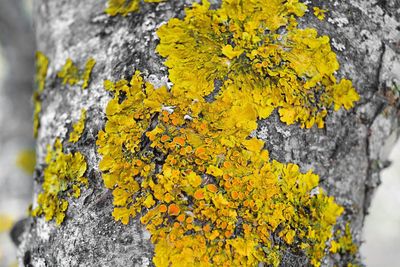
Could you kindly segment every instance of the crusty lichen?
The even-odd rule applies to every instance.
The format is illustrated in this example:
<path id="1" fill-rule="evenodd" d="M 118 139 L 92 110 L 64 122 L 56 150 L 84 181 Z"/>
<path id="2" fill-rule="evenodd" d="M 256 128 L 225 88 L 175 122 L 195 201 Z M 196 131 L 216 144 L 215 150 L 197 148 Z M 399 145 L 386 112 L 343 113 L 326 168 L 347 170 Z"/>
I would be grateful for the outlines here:
<path id="1" fill-rule="evenodd" d="M 85 126 L 86 114 L 86 110 L 84 109 L 82 109 L 80 119 L 74 124 L 73 125 L 73 130 L 70 134 L 69 138 L 69 142 L 76 143 L 80 138 L 84 130 Z"/>
<path id="2" fill-rule="evenodd" d="M 93 58 L 89 58 L 85 65 L 85 69 L 81 72 L 78 68 L 73 62 L 72 59 L 68 58 L 65 63 L 61 70 L 57 73 L 57 77 L 62 79 L 62 83 L 64 84 L 75 85 L 81 82 L 82 84 L 82 88 L 85 89 L 88 87 L 92 70 L 96 63 L 96 62 Z"/>
<path id="3" fill-rule="evenodd" d="M 109 0 L 107 4 L 107 7 L 104 12 L 111 16 L 122 15 L 122 16 L 126 16 L 131 13 L 133 12 L 137 12 L 139 10 L 140 6 L 140 0 Z M 145 3 L 157 3 L 162 2 L 167 0 L 144 0 Z"/>
<path id="4" fill-rule="evenodd" d="M 45 83 L 47 75 L 48 66 L 49 62 L 47 57 L 41 52 L 37 50 L 36 55 L 36 71 L 35 80 L 36 88 L 37 88 L 33 95 L 34 110 L 33 119 L 33 134 L 35 138 L 37 137 L 40 124 L 39 117 L 41 110 L 41 94 L 43 91 L 45 87 Z"/>
<path id="5" fill-rule="evenodd" d="M 59 225 L 63 222 L 68 205 L 67 197 L 73 196 L 77 199 L 80 195 L 82 186 L 88 186 L 88 180 L 83 176 L 86 171 L 87 164 L 86 163 L 83 155 L 79 152 L 71 153 L 64 153 L 60 138 L 55 140 L 54 148 L 48 146 L 48 151 L 45 161 L 47 165 L 44 171 L 44 181 L 42 185 L 43 192 L 38 194 L 36 207 L 32 212 L 32 216 L 37 216 L 44 215 L 47 222 L 54 219 L 57 225 Z"/>

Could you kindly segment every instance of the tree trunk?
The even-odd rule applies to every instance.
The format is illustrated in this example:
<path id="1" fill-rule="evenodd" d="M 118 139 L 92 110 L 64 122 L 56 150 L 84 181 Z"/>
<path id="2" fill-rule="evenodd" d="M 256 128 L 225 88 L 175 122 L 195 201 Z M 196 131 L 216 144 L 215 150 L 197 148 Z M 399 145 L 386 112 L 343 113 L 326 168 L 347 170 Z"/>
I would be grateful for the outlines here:
<path id="1" fill-rule="evenodd" d="M 66 139 L 73 123 L 78 121 L 82 107 L 87 110 L 87 119 L 83 136 L 78 143 L 66 145 L 66 151 L 79 151 L 85 156 L 88 166 L 86 175 L 90 181 L 88 189 L 83 189 L 80 198 L 71 200 L 65 220 L 60 227 L 41 218 L 30 218 L 19 251 L 20 266 L 147 266 L 152 264 L 153 248 L 150 237 L 137 218 L 126 226 L 114 221 L 112 214 L 113 207 L 111 191 L 104 187 L 99 166 L 100 157 L 95 146 L 98 132 L 103 129 L 105 121 L 104 110 L 110 97 L 103 87 L 104 79 L 116 80 L 133 75 L 135 69 L 141 70 L 150 82 L 161 84 L 168 73 L 162 58 L 154 51 L 158 42 L 155 32 L 158 26 L 174 17 L 183 17 L 183 8 L 192 2 L 172 0 L 163 3 L 142 5 L 140 11 L 125 17 L 120 16 L 110 17 L 104 13 L 106 0 L 62 1 L 36 0 L 34 7 L 37 46 L 50 60 L 45 89 L 42 94 L 42 106 L 37 146 L 36 186 L 35 191 L 36 195 L 40 192 L 45 162 L 46 146 L 53 144 L 56 138 Z M 388 1 L 371 1 L 358 0 L 342 2 L 312 0 L 309 7 L 322 5 L 329 12 L 325 21 L 318 21 L 310 11 L 300 21 L 300 26 L 317 28 L 320 35 L 328 35 L 341 66 L 338 76 L 350 79 L 362 98 L 351 111 L 332 112 L 327 118 L 325 128 L 302 129 L 297 125 L 288 126 L 280 121 L 277 111 L 267 119 L 259 121 L 256 136 L 265 141 L 271 158 L 284 163 L 297 163 L 304 173 L 310 169 L 321 177 L 321 186 L 345 209 L 343 219 L 338 222 L 343 227 L 349 221 L 355 244 L 362 243 L 361 231 L 374 189 L 380 184 L 379 171 L 387 165 L 387 156 L 399 134 L 400 119 L 399 106 L 400 58 L 399 4 L 396 0 Z M 88 57 L 93 57 L 97 62 L 93 70 L 89 88 L 84 90 L 76 86 L 64 86 L 56 75 L 69 57 L 82 70 Z M 322 266 L 346 265 L 353 256 L 343 255 L 334 257 L 326 256 Z M 304 261 L 289 253 L 282 257 L 281 266 L 304 265 Z"/>

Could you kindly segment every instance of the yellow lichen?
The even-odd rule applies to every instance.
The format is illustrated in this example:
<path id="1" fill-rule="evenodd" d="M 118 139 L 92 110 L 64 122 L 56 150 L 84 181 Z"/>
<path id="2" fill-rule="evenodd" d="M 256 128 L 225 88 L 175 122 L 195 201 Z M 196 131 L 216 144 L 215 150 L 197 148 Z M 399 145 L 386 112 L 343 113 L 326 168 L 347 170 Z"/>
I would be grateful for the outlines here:
<path id="1" fill-rule="evenodd" d="M 84 89 L 88 87 L 91 73 L 93 68 L 96 63 L 96 62 L 93 58 L 89 58 L 85 65 L 85 69 L 81 72 L 78 68 L 69 57 L 61 70 L 57 73 L 57 77 L 62 79 L 62 83 L 64 84 L 75 85 L 81 82 L 82 82 L 82 88 Z"/>
<path id="2" fill-rule="evenodd" d="M 111 16 L 122 15 L 122 16 L 126 16 L 131 13 L 133 12 L 137 12 L 139 10 L 140 4 L 140 0 L 109 0 L 107 4 L 107 7 L 104 12 Z M 145 3 L 157 3 L 162 2 L 167 0 L 144 0 Z"/>
<path id="3" fill-rule="evenodd" d="M 80 187 L 88 185 L 88 180 L 83 176 L 86 171 L 86 163 L 82 154 L 78 152 L 65 154 L 63 150 L 61 142 L 58 138 L 54 143 L 54 148 L 48 147 L 47 155 L 45 160 L 47 165 L 44 171 L 44 181 L 42 185 L 42 191 L 37 198 L 37 206 L 32 212 L 32 216 L 37 216 L 44 215 L 47 222 L 54 219 L 57 225 L 59 225 L 63 222 L 68 205 L 67 197 L 72 196 L 76 198 L 80 197 Z"/>
<path id="4" fill-rule="evenodd" d="M 46 77 L 47 76 L 48 64 L 49 63 L 47 58 L 42 52 L 38 51 L 36 53 L 36 70 L 37 68 L 35 79 L 38 92 L 40 93 L 44 90 Z"/>
<path id="5" fill-rule="evenodd" d="M 76 143 L 80 138 L 84 130 L 86 117 L 86 110 L 84 109 L 81 110 L 81 115 L 79 121 L 74 124 L 73 125 L 73 132 L 71 132 L 69 138 L 69 142 Z"/>
<path id="6" fill-rule="evenodd" d="M 330 246 L 330 252 L 335 253 L 344 253 L 348 252 L 352 254 L 356 253 L 358 249 L 356 245 L 354 244 L 349 223 L 347 223 L 345 227 L 344 231 L 339 231 L 341 230 L 336 231 L 335 235 L 335 239 L 332 240 Z"/>
<path id="7" fill-rule="evenodd" d="M 41 94 L 43 91 L 45 86 L 46 76 L 47 78 L 48 63 L 49 63 L 47 58 L 42 52 L 38 51 L 36 53 L 36 71 L 35 80 L 36 88 L 37 88 L 33 95 L 34 110 L 33 121 L 33 133 L 35 138 L 37 137 L 40 124 L 39 117 L 41 110 Z"/>
<path id="8" fill-rule="evenodd" d="M 314 14 L 318 19 L 322 21 L 323 20 L 325 19 L 325 14 L 327 11 L 328 10 L 324 10 L 318 7 L 313 7 Z"/>
<path id="9" fill-rule="evenodd" d="M 99 132 L 97 143 L 102 159 L 99 166 L 105 186 L 112 190 L 114 207 L 113 218 L 126 224 L 137 215 L 150 233 L 156 250 L 153 261 L 156 266 L 256 266 L 261 262 L 278 267 L 285 251 L 305 251 L 312 265 L 318 266 L 328 249 L 327 243 L 333 236 L 333 228 L 343 209 L 319 187 L 319 177 L 312 172 L 302 173 L 296 164 L 285 164 L 271 160 L 262 140 L 250 136 L 257 127 L 257 120 L 268 118 L 274 109 L 278 109 L 282 121 L 288 124 L 299 122 L 302 127 L 323 126 L 328 109 L 351 108 L 359 97 L 349 80 L 337 81 L 334 74 L 339 68 L 336 56 L 331 50 L 328 36 L 318 36 L 316 29 L 297 29 L 296 17 L 303 16 L 307 6 L 295 0 L 249 1 L 245 4 L 240 0 L 224 0 L 220 9 L 210 10 L 208 0 L 187 9 L 185 19 L 172 19 L 157 31 L 161 41 L 156 50 L 165 58 L 173 88 L 156 88 L 145 82 L 138 71 L 131 80 L 105 81 L 104 87 L 114 95 L 106 107 L 107 122 L 104 130 Z"/>
<path id="10" fill-rule="evenodd" d="M 295 18 L 303 15 L 307 8 L 296 0 L 284 1 L 269 1 L 255 0 L 244 4 L 238 0 L 222 1 L 221 9 L 209 10 L 209 3 L 205 1 L 186 10 L 186 17 L 182 20 L 173 18 L 156 32 L 160 38 L 160 43 L 157 48 L 158 53 L 166 59 L 165 65 L 169 67 L 169 78 L 174 85 L 176 94 L 187 95 L 194 98 L 200 98 L 213 92 L 215 79 L 224 83 L 218 101 L 231 97 L 232 92 L 240 88 L 242 103 L 251 114 L 260 118 L 267 118 L 277 107 L 282 121 L 288 124 L 299 122 L 301 126 L 309 128 L 316 124 L 321 128 L 324 126 L 324 118 L 331 106 L 351 108 L 359 98 L 350 81 L 346 80 L 337 81 L 334 73 L 340 68 L 335 54 L 331 49 L 328 36 L 319 36 L 316 30 L 311 28 L 299 29 Z"/>
<path id="11" fill-rule="evenodd" d="M 155 248 L 154 263 L 159 266 L 252 266 L 262 262 L 277 265 L 280 261 L 281 252 L 287 247 L 304 248 L 313 263 L 316 267 L 323 256 L 327 241 L 332 235 L 332 227 L 343 210 L 318 187 L 319 177 L 311 172 L 302 174 L 297 165 L 270 161 L 267 151 L 263 150 L 264 141 L 248 137 L 258 117 L 230 109 L 235 109 L 233 103 L 240 100 L 240 95 L 225 100 L 223 109 L 218 102 L 207 103 L 204 98 L 194 99 L 176 94 L 174 86 L 170 92 L 164 87 L 156 89 L 150 84 L 145 83 L 137 71 L 131 81 L 105 82 L 105 87 L 114 93 L 114 97 L 107 106 L 106 113 L 108 119 L 104 131 L 100 131 L 97 143 L 99 153 L 104 156 L 100 164 L 106 188 L 113 189 L 114 203 L 113 217 L 125 224 L 138 214 L 142 214 L 141 221 L 151 233 Z M 272 241 L 273 237 L 281 239 L 281 243 L 278 247 Z M 318 194 L 311 194 L 312 190 L 319 190 Z M 227 120 L 236 120 L 230 124 Z"/>
<path id="12" fill-rule="evenodd" d="M 78 83 L 80 79 L 79 70 L 70 58 L 68 58 L 65 64 L 62 68 L 57 74 L 57 77 L 62 79 L 63 84 L 66 85 L 64 84 L 74 85 Z"/>
<path id="13" fill-rule="evenodd" d="M 83 74 L 83 83 L 82 88 L 85 89 L 88 87 L 92 70 L 96 62 L 93 58 L 90 58 L 86 63 L 85 68 Z"/>
<path id="14" fill-rule="evenodd" d="M 37 90 L 36 93 L 35 91 L 32 98 L 33 100 L 34 109 L 33 118 L 33 132 L 34 138 L 37 138 L 40 125 L 40 118 L 39 118 L 41 110 L 42 105 L 40 97 L 40 95 Z"/>
<path id="15" fill-rule="evenodd" d="M 36 163 L 36 154 L 35 150 L 31 149 L 27 149 L 20 152 L 17 158 L 17 160 L 16 162 L 19 167 L 28 174 L 32 175 L 34 171 Z"/>

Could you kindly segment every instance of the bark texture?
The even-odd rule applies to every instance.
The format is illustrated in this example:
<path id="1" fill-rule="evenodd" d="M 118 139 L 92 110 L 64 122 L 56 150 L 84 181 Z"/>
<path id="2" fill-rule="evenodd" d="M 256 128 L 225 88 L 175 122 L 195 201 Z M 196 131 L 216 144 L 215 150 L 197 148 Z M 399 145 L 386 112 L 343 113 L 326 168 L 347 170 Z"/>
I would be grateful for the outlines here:
<path id="1" fill-rule="evenodd" d="M 79 151 L 85 155 L 88 165 L 89 189 L 83 190 L 80 199 L 71 200 L 66 219 L 60 228 L 42 218 L 29 219 L 20 249 L 20 266 L 150 266 L 152 258 L 152 245 L 146 232 L 139 221 L 132 221 L 127 227 L 115 222 L 111 215 L 113 209 L 111 192 L 105 189 L 98 168 L 99 156 L 96 152 L 95 140 L 98 132 L 104 125 L 105 120 L 104 109 L 110 96 L 103 88 L 103 79 L 117 80 L 123 77 L 130 77 L 136 69 L 141 70 L 152 83 L 161 84 L 167 80 L 167 70 L 154 50 L 157 44 L 156 27 L 174 17 L 182 17 L 184 7 L 193 1 L 171 0 L 164 3 L 143 5 L 140 12 L 124 17 L 109 17 L 104 14 L 106 0 L 65 1 L 36 0 L 34 7 L 37 46 L 50 60 L 47 83 L 44 92 L 39 134 L 37 142 L 38 160 L 35 176 L 36 184 L 35 193 L 39 193 L 44 165 L 45 147 L 59 137 L 64 140 L 72 127 L 72 121 L 78 121 L 82 107 L 87 109 L 87 121 L 83 136 L 77 144 L 66 146 L 69 151 Z M 334 49 L 342 66 L 338 76 L 350 78 L 362 98 L 350 112 L 342 111 L 328 115 L 325 129 L 302 130 L 298 125 L 288 126 L 280 122 L 277 112 L 266 120 L 260 121 L 256 135 L 266 141 L 272 159 L 299 164 L 304 172 L 312 168 L 321 178 L 322 185 L 330 195 L 335 196 L 337 202 L 345 207 L 345 214 L 340 224 L 351 223 L 353 236 L 359 245 L 362 241 L 361 231 L 373 191 L 379 183 L 379 172 L 387 163 L 387 155 L 399 134 L 400 124 L 398 89 L 400 82 L 400 43 L 399 2 L 395 0 L 381 1 L 324 1 L 312 0 L 309 6 L 320 6 L 330 11 L 324 23 L 317 20 L 310 12 L 301 19 L 301 26 L 318 28 L 319 34 L 329 35 Z M 88 89 L 83 90 L 78 86 L 63 86 L 56 75 L 69 56 L 82 69 L 88 57 L 94 57 L 97 62 L 92 74 L 92 80 Z M 283 257 L 282 266 L 304 266 L 307 261 L 289 253 Z M 327 258 L 322 262 L 322 266 L 345 265 L 346 258 Z"/>

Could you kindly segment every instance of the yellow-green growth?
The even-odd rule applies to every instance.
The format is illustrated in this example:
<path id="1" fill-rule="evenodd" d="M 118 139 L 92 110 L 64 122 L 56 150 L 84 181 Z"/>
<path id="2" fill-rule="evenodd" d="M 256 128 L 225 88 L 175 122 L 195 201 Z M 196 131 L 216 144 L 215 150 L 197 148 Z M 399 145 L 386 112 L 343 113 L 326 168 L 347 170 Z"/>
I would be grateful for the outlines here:
<path id="1" fill-rule="evenodd" d="M 34 171 L 36 163 L 36 154 L 35 150 L 31 149 L 27 149 L 20 152 L 17 158 L 17 160 L 16 162 L 19 167 L 28 174 L 32 175 Z"/>
<path id="2" fill-rule="evenodd" d="M 80 152 L 64 154 L 61 141 L 57 139 L 54 145 L 54 149 L 49 146 L 46 158 L 46 162 L 47 166 L 44 170 L 44 181 L 42 185 L 42 191 L 37 198 L 37 207 L 32 211 L 32 215 L 36 217 L 44 214 L 46 222 L 54 219 L 57 225 L 59 225 L 63 222 L 68 205 L 67 197 L 73 196 L 77 199 L 80 195 L 82 186 L 88 186 L 88 180 L 83 176 L 86 171 L 87 164 L 82 154 Z"/>
<path id="3" fill-rule="evenodd" d="M 314 14 L 318 19 L 322 21 L 323 20 L 325 19 L 325 14 L 327 11 L 328 10 L 324 10 L 318 7 L 313 7 Z"/>
<path id="4" fill-rule="evenodd" d="M 70 58 L 68 58 L 65 64 L 59 72 L 57 73 L 57 77 L 61 78 L 63 81 L 64 86 L 66 84 L 74 85 L 78 83 L 80 79 L 79 70 Z"/>
<path id="5" fill-rule="evenodd" d="M 92 70 L 96 62 L 93 58 L 89 58 L 85 65 L 85 69 L 81 72 L 78 68 L 73 62 L 70 58 L 68 58 L 65 64 L 62 68 L 57 74 L 57 77 L 62 79 L 63 84 L 75 85 L 81 82 L 82 82 L 82 88 L 84 89 L 88 87 Z"/>
<path id="6" fill-rule="evenodd" d="M 188 94 L 193 98 L 200 98 L 211 93 L 214 89 L 214 80 L 222 80 L 223 95 L 219 98 L 234 97 L 241 100 L 242 104 L 247 102 L 255 109 L 257 117 L 261 119 L 268 117 L 274 109 L 278 109 L 282 121 L 288 124 L 299 122 L 302 127 L 311 128 L 315 123 L 322 129 L 327 112 L 332 106 L 336 110 L 342 106 L 346 109 L 353 107 L 355 101 L 359 100 L 359 96 L 352 86 L 351 82 L 345 79 L 338 81 L 334 74 L 340 68 L 335 54 L 331 49 L 328 36 L 319 36 L 316 29 L 311 28 L 299 29 L 295 18 L 303 16 L 307 8 L 305 4 L 292 0 L 285 1 L 281 0 L 268 1 L 262 0 L 249 1 L 245 4 L 239 0 L 224 0 L 220 9 L 209 10 L 210 3 L 204 0 L 202 4 L 194 4 L 193 8 L 186 9 L 186 17 L 182 20 L 175 18 L 164 24 L 157 32 L 161 42 L 156 49 L 160 55 L 166 58 L 165 65 L 169 67 L 169 78 L 174 85 L 176 93 L 183 95 Z M 240 88 L 241 98 L 232 94 L 232 87 Z"/>
<path id="7" fill-rule="evenodd" d="M 263 150 L 264 143 L 261 139 L 247 137 L 257 124 L 257 112 L 249 100 L 240 106 L 242 100 L 239 88 L 232 85 L 230 96 L 208 103 L 202 98 L 194 99 L 189 96 L 197 92 L 195 88 L 186 96 L 174 87 L 169 92 L 165 87 L 154 89 L 152 85 L 144 82 L 138 71 L 130 82 L 123 80 L 117 82 L 105 81 L 105 88 L 114 92 L 114 97 L 107 106 L 106 113 L 108 119 L 104 131 L 100 131 L 97 143 L 99 153 L 103 156 L 100 166 L 106 188 L 113 190 L 114 218 L 124 224 L 140 213 L 141 221 L 152 235 L 151 239 L 155 245 L 155 256 L 153 260 L 156 266 L 256 266 L 260 261 L 277 266 L 284 251 L 289 248 L 306 251 L 313 265 L 318 266 L 326 248 L 326 243 L 332 236 L 332 228 L 343 209 L 339 206 L 318 187 L 319 177 L 311 172 L 301 173 L 296 164 L 283 164 L 269 159 L 268 151 Z M 279 245 L 273 242 L 277 237 L 281 240 Z M 121 95 L 126 98 L 121 102 Z"/>
<path id="8" fill-rule="evenodd" d="M 137 12 L 139 10 L 140 4 L 140 0 L 109 0 L 107 6 L 106 10 L 105 8 L 105 13 L 111 16 L 122 15 L 122 16 L 126 16 L 131 13 L 133 12 Z M 157 3 L 165 1 L 166 0 L 144 0 L 144 2 L 149 3 Z"/>
<path id="9" fill-rule="evenodd" d="M 73 125 L 73 132 L 71 132 L 69 138 L 69 142 L 76 143 L 80 138 L 84 130 L 86 117 L 86 110 L 84 109 L 81 110 L 81 115 L 79 121 L 74 124 Z"/>
<path id="10" fill-rule="evenodd" d="M 340 230 L 336 231 L 335 235 L 335 239 L 331 241 L 331 245 L 330 250 L 331 253 L 349 253 L 354 254 L 357 252 L 358 248 L 353 241 L 353 239 L 349 223 L 347 223 L 344 231 L 340 231 Z"/>
<path id="11" fill-rule="evenodd" d="M 40 126 L 40 118 L 39 118 L 41 110 L 41 105 L 42 105 L 39 92 L 37 90 L 35 93 L 34 91 L 33 98 L 34 111 L 33 118 L 33 132 L 34 138 L 37 138 L 38 134 L 38 130 Z"/>
<path id="12" fill-rule="evenodd" d="M 85 89 L 88 87 L 92 70 L 96 63 L 96 61 L 92 58 L 90 58 L 86 63 L 85 68 L 83 74 L 83 83 L 82 88 Z"/>
<path id="13" fill-rule="evenodd" d="M 38 130 L 40 126 L 39 116 L 41 111 L 41 101 L 40 96 L 44 89 L 47 75 L 48 66 L 49 62 L 47 57 L 41 52 L 37 50 L 36 55 L 36 73 L 35 78 L 36 90 L 33 95 L 34 112 L 33 117 L 33 134 L 35 138 L 37 138 L 38 132 Z"/>
<path id="14" fill-rule="evenodd" d="M 35 79 L 37 90 L 40 93 L 44 90 L 47 73 L 48 67 L 48 59 L 42 52 L 38 51 L 36 53 L 36 74 Z"/>
<path id="15" fill-rule="evenodd" d="M 165 87 L 156 89 L 136 72 L 131 81 L 123 80 L 115 82 L 105 81 L 105 88 L 115 94 L 106 107 L 107 122 L 97 139 L 98 151 L 102 156 L 100 166 L 105 186 L 113 191 L 114 203 L 113 217 L 124 224 L 137 215 L 150 233 L 156 250 L 153 261 L 156 266 L 256 266 L 261 262 L 278 267 L 285 251 L 306 251 L 312 265 L 318 266 L 329 248 L 327 244 L 333 236 L 333 228 L 343 209 L 319 187 L 319 177 L 310 171 L 302 174 L 297 165 L 281 163 L 270 159 L 263 140 L 249 136 L 257 127 L 257 120 L 268 118 L 274 109 L 278 109 L 282 121 L 288 124 L 299 122 L 302 127 L 310 128 L 315 124 L 322 128 L 329 109 L 350 109 L 359 98 L 350 81 L 346 80 L 337 81 L 333 74 L 340 68 L 327 36 L 318 36 L 317 31 L 311 28 L 297 29 L 296 17 L 302 17 L 307 7 L 296 0 L 248 1 L 244 5 L 242 0 L 224 0 L 220 9 L 209 10 L 210 5 L 207 0 L 186 10 L 186 16 L 183 20 L 172 19 L 157 31 L 161 41 L 156 50 L 165 57 L 173 87 L 169 90 Z M 217 79 L 222 85 L 216 92 L 214 84 Z"/>

